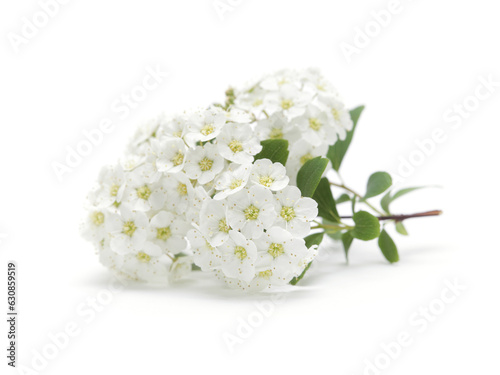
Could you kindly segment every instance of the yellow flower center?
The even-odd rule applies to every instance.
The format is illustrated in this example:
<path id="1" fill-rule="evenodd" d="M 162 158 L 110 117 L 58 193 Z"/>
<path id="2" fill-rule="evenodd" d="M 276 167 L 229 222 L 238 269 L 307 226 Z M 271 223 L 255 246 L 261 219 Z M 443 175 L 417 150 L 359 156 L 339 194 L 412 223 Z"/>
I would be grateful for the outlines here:
<path id="1" fill-rule="evenodd" d="M 319 131 L 321 129 L 322 125 L 322 124 L 319 119 L 315 118 L 310 118 L 309 121 L 309 127 L 315 131 Z"/>
<path id="2" fill-rule="evenodd" d="M 241 260 L 245 259 L 247 257 L 247 253 L 245 248 L 240 246 L 236 246 L 234 250 L 234 252 L 235 256 Z"/>
<path id="3" fill-rule="evenodd" d="M 206 157 L 205 157 L 199 162 L 199 166 L 201 170 L 203 172 L 211 170 L 211 169 L 213 165 L 213 160 L 211 160 Z"/>
<path id="4" fill-rule="evenodd" d="M 272 128 L 270 132 L 269 138 L 272 139 L 282 139 L 283 137 L 283 133 L 282 129 L 278 128 Z"/>
<path id="5" fill-rule="evenodd" d="M 116 197 L 118 193 L 120 186 L 115 184 L 111 186 L 110 190 L 110 194 L 112 197 Z"/>
<path id="6" fill-rule="evenodd" d="M 268 253 L 275 258 L 284 254 L 284 246 L 281 244 L 273 243 L 269 246 Z"/>
<path id="7" fill-rule="evenodd" d="M 253 102 L 253 106 L 255 107 L 259 106 L 263 104 L 263 100 L 262 99 L 258 99 Z"/>
<path id="8" fill-rule="evenodd" d="M 139 252 L 136 256 L 139 261 L 143 263 L 148 263 L 151 259 L 151 257 L 147 254 L 143 252 Z"/>
<path id="9" fill-rule="evenodd" d="M 294 104 L 292 100 L 284 99 L 283 101 L 282 99 L 281 105 L 282 109 L 286 110 L 292 108 Z"/>
<path id="10" fill-rule="evenodd" d="M 273 273 L 272 270 L 265 270 L 267 271 L 263 271 L 259 272 L 258 276 L 267 280 L 269 280 Z"/>
<path id="11" fill-rule="evenodd" d="M 233 190 L 241 186 L 241 185 L 243 181 L 240 179 L 236 179 L 232 180 L 232 181 L 230 185 L 230 189 Z"/>
<path id="12" fill-rule="evenodd" d="M 137 196 L 141 199 L 146 200 L 150 197 L 152 192 L 151 192 L 150 188 L 146 185 L 144 185 L 136 190 L 137 192 Z"/>
<path id="13" fill-rule="evenodd" d="M 294 219 L 296 216 L 294 209 L 291 207 L 282 207 L 280 214 L 280 215 L 284 220 L 288 222 Z"/>
<path id="14" fill-rule="evenodd" d="M 258 218 L 260 210 L 256 207 L 253 205 L 249 205 L 244 211 L 245 218 L 248 220 L 255 220 Z"/>
<path id="15" fill-rule="evenodd" d="M 215 129 L 212 124 L 206 124 L 205 127 L 204 125 L 200 131 L 200 132 L 202 135 L 207 136 L 213 133 Z"/>
<path id="16" fill-rule="evenodd" d="M 177 189 L 177 191 L 180 196 L 184 196 L 187 195 L 187 186 L 185 184 L 179 183 Z"/>
<path id="17" fill-rule="evenodd" d="M 172 135 L 175 137 L 181 138 L 182 136 L 182 131 L 180 130 L 181 131 L 174 132 Z"/>
<path id="18" fill-rule="evenodd" d="M 171 160 L 173 162 L 174 166 L 178 166 L 182 164 L 184 160 L 184 155 L 183 153 L 179 151 Z"/>
<path id="19" fill-rule="evenodd" d="M 340 115 L 338 110 L 334 108 L 332 108 L 331 112 L 333 116 L 336 121 L 340 121 Z"/>
<path id="20" fill-rule="evenodd" d="M 310 153 L 308 153 L 304 155 L 300 158 L 300 162 L 302 166 L 303 165 L 308 161 L 314 158 L 313 157 Z"/>
<path id="21" fill-rule="evenodd" d="M 228 145 L 232 152 L 235 153 L 241 152 L 243 150 L 243 146 L 241 142 L 239 140 L 233 139 Z"/>
<path id="22" fill-rule="evenodd" d="M 132 237 L 137 228 L 134 222 L 132 221 L 127 221 L 129 222 L 125 222 L 122 231 L 123 233 L 131 237 Z"/>
<path id="23" fill-rule="evenodd" d="M 225 219 L 221 219 L 219 222 L 219 231 L 226 233 L 228 233 L 230 229 L 230 228 L 227 223 Z"/>
<path id="24" fill-rule="evenodd" d="M 259 180 L 259 183 L 264 186 L 269 187 L 273 184 L 274 180 L 274 179 L 269 176 L 261 176 Z"/>
<path id="25" fill-rule="evenodd" d="M 94 212 L 91 217 L 92 221 L 95 224 L 93 225 L 99 226 L 103 224 L 105 219 L 104 214 L 101 212 Z"/>
<path id="26" fill-rule="evenodd" d="M 117 209 L 121 204 L 121 202 L 114 201 L 116 202 L 113 203 L 113 207 L 114 205 Z"/>
<path id="27" fill-rule="evenodd" d="M 170 227 L 165 227 L 163 228 L 157 228 L 157 239 L 159 239 L 165 241 L 170 238 L 172 234 L 171 231 Z"/>

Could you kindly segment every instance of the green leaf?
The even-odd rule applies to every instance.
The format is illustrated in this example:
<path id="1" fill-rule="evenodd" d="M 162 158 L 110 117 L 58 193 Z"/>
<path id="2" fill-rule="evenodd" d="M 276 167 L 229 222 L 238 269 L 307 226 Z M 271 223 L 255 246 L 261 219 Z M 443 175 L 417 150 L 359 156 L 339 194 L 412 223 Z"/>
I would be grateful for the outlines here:
<path id="1" fill-rule="evenodd" d="M 288 148 L 288 141 L 283 139 L 269 139 L 261 142 L 262 148 L 261 152 L 254 156 L 254 160 L 265 159 L 269 159 L 274 163 L 278 162 L 282 164 L 282 165 L 286 165 L 289 153 Z"/>
<path id="2" fill-rule="evenodd" d="M 390 263 L 394 263 L 399 261 L 399 256 L 397 248 L 394 242 L 385 229 L 381 233 L 378 242 L 380 248 L 384 256 Z"/>
<path id="3" fill-rule="evenodd" d="M 364 241 L 368 241 L 377 238 L 380 234 L 380 225 L 379 221 L 376 217 L 365 211 L 360 211 L 354 214 L 353 219 L 355 223 L 355 227 L 351 233 L 353 237 Z"/>
<path id="4" fill-rule="evenodd" d="M 336 241 L 341 241 L 342 239 L 342 229 L 337 230 L 339 231 L 328 230 L 328 229 L 324 231 L 329 237 Z"/>
<path id="5" fill-rule="evenodd" d="M 426 188 L 425 186 L 420 186 L 422 187 L 415 187 L 402 189 L 398 191 L 392 196 L 391 197 L 391 192 L 389 192 L 382 198 L 381 202 L 381 206 L 384 210 L 385 212 L 390 213 L 390 209 L 389 207 L 392 202 L 401 197 L 411 192 L 421 189 Z"/>
<path id="6" fill-rule="evenodd" d="M 340 221 L 339 215 L 337 210 L 335 201 L 333 197 L 331 189 L 330 184 L 327 178 L 322 178 L 319 183 L 313 196 L 313 198 L 318 204 L 318 216 L 328 220 L 335 223 L 339 223 Z"/>
<path id="7" fill-rule="evenodd" d="M 298 173 L 297 178 L 297 186 L 302 191 L 302 196 L 307 197 L 312 197 L 314 194 L 324 172 L 328 164 L 328 160 L 320 157 L 316 157 L 306 162 L 301 168 Z"/>
<path id="8" fill-rule="evenodd" d="M 381 200 L 380 204 L 382 208 L 386 213 L 390 213 L 389 204 L 390 206 L 391 200 L 391 191 L 388 191 Z"/>
<path id="9" fill-rule="evenodd" d="M 399 221 L 395 224 L 396 231 L 402 235 L 408 236 L 408 233 L 403 223 Z"/>
<path id="10" fill-rule="evenodd" d="M 322 241 L 324 236 L 324 232 L 320 232 L 308 236 L 304 238 L 306 247 L 309 248 L 310 248 L 315 245 L 320 245 Z"/>
<path id="11" fill-rule="evenodd" d="M 347 202 L 351 200 L 351 197 L 347 194 L 343 194 L 337 199 L 336 200 L 337 205 L 342 203 Z"/>
<path id="12" fill-rule="evenodd" d="M 392 185 L 392 178 L 388 173 L 384 172 L 376 172 L 371 175 L 368 181 L 367 186 L 367 191 L 364 197 L 366 199 L 382 194 L 385 191 Z"/>
<path id="13" fill-rule="evenodd" d="M 327 156 L 330 160 L 334 169 L 338 172 L 340 168 L 342 162 L 352 141 L 355 130 L 359 119 L 361 114 L 364 109 L 364 106 L 360 106 L 350 111 L 350 115 L 353 122 L 353 127 L 351 131 L 347 132 L 346 138 L 343 141 L 339 140 L 333 145 L 329 147 L 329 152 L 328 150 Z"/>
<path id="14" fill-rule="evenodd" d="M 342 241 L 344 249 L 346 260 L 348 263 L 348 253 L 352 243 L 354 239 L 351 233 L 348 231 L 349 232 L 345 232 L 342 236 Z"/>

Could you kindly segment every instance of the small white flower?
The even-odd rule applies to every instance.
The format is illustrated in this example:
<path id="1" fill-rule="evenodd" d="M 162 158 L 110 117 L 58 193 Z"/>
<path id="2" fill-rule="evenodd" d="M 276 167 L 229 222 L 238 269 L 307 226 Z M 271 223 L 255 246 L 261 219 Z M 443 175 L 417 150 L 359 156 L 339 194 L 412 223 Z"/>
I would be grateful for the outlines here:
<path id="1" fill-rule="evenodd" d="M 186 139 L 189 144 L 193 146 L 198 142 L 207 142 L 217 137 L 226 122 L 226 115 L 222 110 L 215 108 L 211 108 L 211 109 L 199 112 L 194 114 L 189 118 L 187 127 L 188 131 L 186 135 Z"/>
<path id="2" fill-rule="evenodd" d="M 333 124 L 339 136 L 339 139 L 344 140 L 348 131 L 352 130 L 353 124 L 349 111 L 345 106 L 336 96 L 330 95 L 320 95 L 319 99 L 327 108 L 326 114 L 330 120 Z"/>
<path id="3" fill-rule="evenodd" d="M 286 168 L 280 163 L 273 163 L 268 159 L 260 159 L 255 162 L 253 166 L 251 171 L 250 178 L 251 183 L 256 185 L 260 185 L 273 191 L 280 190 L 287 186 L 289 182 L 289 178 L 286 173 Z"/>
<path id="4" fill-rule="evenodd" d="M 294 186 L 287 186 L 282 190 L 277 192 L 275 196 L 278 204 L 276 209 L 278 216 L 275 225 L 282 227 L 297 237 L 306 237 L 310 231 L 310 222 L 316 218 L 318 214 L 317 202 L 310 198 L 302 198 L 300 190 Z"/>
<path id="5" fill-rule="evenodd" d="M 199 146 L 192 150 L 188 151 L 186 159 L 186 163 L 184 169 L 187 175 L 190 179 L 197 180 L 201 184 L 205 184 L 213 180 L 217 174 L 221 172 L 224 166 L 224 160 L 218 152 L 217 146 L 211 144 L 207 144 L 204 146 Z"/>
<path id="6" fill-rule="evenodd" d="M 156 137 L 160 139 L 164 137 L 171 138 L 182 138 L 187 131 L 187 127 L 186 120 L 183 116 L 177 116 L 170 118 L 164 116 L 161 125 L 157 131 Z"/>
<path id="7" fill-rule="evenodd" d="M 185 143 L 180 139 L 166 139 L 161 141 L 156 140 L 152 142 L 152 152 L 157 156 L 156 165 L 159 171 L 164 172 L 176 173 L 184 168 L 186 149 Z"/>
<path id="8" fill-rule="evenodd" d="M 290 144 L 294 142 L 299 139 L 301 135 L 296 126 L 291 122 L 280 112 L 276 112 L 268 118 L 258 121 L 255 130 L 258 137 L 261 141 L 271 139 L 284 139 L 288 140 Z"/>
<path id="9" fill-rule="evenodd" d="M 194 190 L 193 194 L 190 197 L 190 201 L 187 209 L 185 213 L 187 222 L 191 222 L 199 226 L 200 224 L 200 212 L 202 207 L 205 200 L 210 199 L 210 196 L 203 186 L 197 186 Z"/>
<path id="10" fill-rule="evenodd" d="M 190 180 L 185 173 L 180 172 L 173 174 L 166 174 L 165 178 L 161 181 L 167 192 L 166 208 L 180 215 L 184 214 L 188 208 L 190 200 L 194 193 L 194 189 Z"/>
<path id="11" fill-rule="evenodd" d="M 222 173 L 218 178 L 215 183 L 215 188 L 218 192 L 214 197 L 214 199 L 219 200 L 224 199 L 230 195 L 234 194 L 242 190 L 247 184 L 250 176 L 251 168 L 250 164 L 241 165 L 233 163 L 234 164 L 230 164 L 227 171 Z"/>
<path id="12" fill-rule="evenodd" d="M 146 183 L 141 178 L 133 178 L 135 179 L 129 182 L 123 196 L 122 202 L 135 211 L 143 211 L 158 210 L 162 208 L 167 198 L 166 194 L 167 194 L 166 190 L 161 183 L 150 184 Z"/>
<path id="13" fill-rule="evenodd" d="M 255 240 L 258 250 L 258 258 L 256 267 L 258 272 L 258 276 L 268 280 L 273 284 L 278 285 L 283 285 L 289 282 L 298 272 L 300 268 L 299 265 L 300 261 L 308 255 L 308 250 L 302 238 L 294 238 L 290 232 L 278 227 L 274 227 L 265 232 L 260 238 Z"/>
<path id="14" fill-rule="evenodd" d="M 200 231 L 196 229 L 193 229 L 188 232 L 187 236 L 190 246 L 193 251 L 193 257 L 194 263 L 198 266 L 204 271 L 209 271 L 219 266 L 221 262 L 221 256 L 220 251 L 216 248 L 210 245 L 207 239 L 202 235 Z"/>
<path id="15" fill-rule="evenodd" d="M 189 224 L 182 220 L 176 215 L 170 212 L 165 211 L 161 211 L 151 219 L 149 229 L 149 237 L 151 242 L 159 247 L 163 252 L 167 251 L 173 254 L 178 254 L 187 248 L 187 242 L 185 239 L 186 234 L 190 228 Z"/>
<path id="16" fill-rule="evenodd" d="M 200 214 L 200 230 L 206 237 L 212 246 L 220 246 L 228 239 L 230 230 L 227 220 L 227 208 L 225 202 L 208 199 L 203 204 Z"/>
<path id="17" fill-rule="evenodd" d="M 226 159 L 239 164 L 247 164 L 253 162 L 253 155 L 255 155 L 263 149 L 259 141 L 248 124 L 240 124 L 232 123 L 226 125 L 217 138 L 217 142 L 220 153 Z"/>
<path id="18" fill-rule="evenodd" d="M 95 243 L 99 243 L 104 240 L 107 236 L 107 232 L 105 223 L 106 221 L 106 216 L 109 216 L 108 211 L 95 208 L 90 208 L 80 228 L 81 235 L 87 240 Z"/>
<path id="19" fill-rule="evenodd" d="M 245 189 L 236 194 L 232 195 L 228 198 L 228 224 L 234 229 L 239 230 L 248 238 L 257 238 L 261 236 L 264 230 L 272 226 L 276 219 L 275 204 L 272 193 L 267 189 L 261 186 L 255 185 L 249 189 Z"/>
<path id="20" fill-rule="evenodd" d="M 289 84 L 285 84 L 280 87 L 279 91 L 271 93 L 266 96 L 265 101 L 271 113 L 282 111 L 289 119 L 302 115 L 305 111 L 306 108 L 312 97 L 310 93 L 302 92 L 293 85 Z"/>
<path id="21" fill-rule="evenodd" d="M 222 255 L 222 260 L 221 269 L 225 276 L 230 277 L 249 282 L 255 277 L 255 263 L 257 256 L 257 250 L 253 241 L 248 239 L 242 234 L 236 231 L 232 230 L 229 233 L 229 239 L 222 245 L 219 248 Z"/>
<path id="22" fill-rule="evenodd" d="M 111 237 L 110 247 L 115 252 L 122 255 L 135 252 L 136 253 L 142 249 L 146 241 L 149 222 L 148 218 L 143 212 L 131 211 L 125 208 L 121 208 L 118 214 L 113 214 L 108 217 L 105 223 L 106 224 L 106 228 Z"/>
<path id="23" fill-rule="evenodd" d="M 119 267 L 115 267 L 118 271 L 135 279 L 152 283 L 165 284 L 167 281 L 168 265 L 169 261 L 166 255 L 162 254 L 161 250 L 156 245 L 146 242 L 141 250 L 135 253 L 127 254 L 123 256 L 123 262 Z"/>
<path id="24" fill-rule="evenodd" d="M 298 117 L 294 121 L 302 136 L 305 140 L 314 145 L 321 144 L 321 143 L 334 144 L 337 138 L 337 133 L 333 122 L 331 122 L 325 112 L 320 110 L 317 106 L 310 105 L 302 116 Z"/>
<path id="25" fill-rule="evenodd" d="M 121 202 L 126 185 L 126 175 L 121 166 L 119 165 L 113 167 L 106 167 L 101 170 L 98 180 L 99 188 L 93 193 L 96 206 L 103 208 L 111 206 L 112 204 Z"/>
<path id="26" fill-rule="evenodd" d="M 151 139 L 154 135 L 160 125 L 160 117 L 149 120 L 143 124 L 144 125 L 139 126 L 130 144 L 131 148 L 137 148 L 141 144 Z"/>
<path id="27" fill-rule="evenodd" d="M 175 259 L 170 267 L 170 271 L 168 277 L 170 282 L 174 282 L 184 278 L 191 273 L 192 269 L 192 258 L 189 256 L 183 256 Z"/>

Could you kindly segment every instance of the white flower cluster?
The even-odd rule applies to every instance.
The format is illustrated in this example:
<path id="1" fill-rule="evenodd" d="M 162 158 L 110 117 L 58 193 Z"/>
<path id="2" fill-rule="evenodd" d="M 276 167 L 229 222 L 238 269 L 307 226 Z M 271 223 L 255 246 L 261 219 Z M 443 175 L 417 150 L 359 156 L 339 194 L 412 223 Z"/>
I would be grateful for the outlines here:
<path id="1" fill-rule="evenodd" d="M 182 277 L 191 271 L 193 263 L 204 271 L 212 272 L 231 285 L 245 289 L 258 289 L 285 284 L 300 274 L 315 255 L 316 248 L 307 249 L 303 238 L 310 232 L 310 222 L 317 217 L 317 203 L 309 198 L 303 198 L 295 183 L 295 177 L 301 165 L 312 157 L 325 155 L 328 147 L 353 126 L 350 117 L 335 91 L 314 70 L 300 73 L 282 72 L 264 79 L 244 90 L 229 91 L 227 109 L 215 106 L 174 117 L 161 116 L 141 127 L 129 145 L 126 154 L 117 165 L 102 169 L 96 187 L 89 193 L 87 212 L 82 228 L 83 236 L 94 244 L 104 265 L 131 278 L 159 283 Z M 253 160 L 262 149 L 261 140 L 286 138 L 290 143 L 290 156 L 285 166 L 266 159 Z"/>
<path id="2" fill-rule="evenodd" d="M 325 157 L 329 146 L 334 144 L 337 139 L 345 139 L 347 131 L 351 131 L 353 124 L 349 113 L 335 88 L 314 68 L 302 71 L 284 70 L 265 77 L 258 81 L 249 85 L 243 89 L 234 89 L 234 107 L 242 109 L 252 114 L 257 121 L 256 134 L 260 140 L 273 139 L 285 139 L 289 141 L 290 147 L 290 155 L 286 166 L 288 175 L 294 185 L 298 170 L 307 161 L 318 156 Z"/>

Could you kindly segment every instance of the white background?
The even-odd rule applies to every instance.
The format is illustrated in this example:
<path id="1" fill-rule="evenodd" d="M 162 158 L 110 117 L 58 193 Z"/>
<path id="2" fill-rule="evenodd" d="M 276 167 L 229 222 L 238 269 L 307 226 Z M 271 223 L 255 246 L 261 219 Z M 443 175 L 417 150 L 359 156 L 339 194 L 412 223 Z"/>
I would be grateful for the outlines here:
<path id="1" fill-rule="evenodd" d="M 411 335 L 412 344 L 388 365 L 383 374 L 445 374 L 495 373 L 498 369 L 499 305 L 498 186 L 499 88 L 453 130 L 442 116 L 475 92 L 480 76 L 500 81 L 499 10 L 495 1 L 401 0 L 401 10 L 349 63 L 339 47 L 342 42 L 352 43 L 358 27 L 363 29 L 373 17 L 370 12 L 387 9 L 389 1 L 243 0 L 220 19 L 210 0 L 170 1 L 88 1 L 66 3 L 16 54 L 8 33 L 21 34 L 24 16 L 30 19 L 41 9 L 37 1 L 3 2 L 0 8 L 1 41 L 0 76 L 1 123 L 0 144 L 1 181 L 0 190 L 1 275 L 4 281 L 7 261 L 16 260 L 19 271 L 19 364 L 31 367 L 34 351 L 41 351 L 50 343 L 49 334 L 61 331 L 70 322 L 76 322 L 80 332 L 40 373 L 55 374 L 220 373 L 237 374 L 364 374 L 367 359 L 372 362 L 383 352 L 382 344 L 394 341 L 403 330 Z M 355 243 L 348 267 L 339 248 L 326 245 L 323 263 L 315 265 L 299 288 L 291 292 L 232 354 L 224 342 L 224 333 L 235 334 L 240 323 L 259 312 L 254 304 L 269 297 L 246 296 L 223 289 L 209 279 L 187 281 L 164 290 L 132 284 L 114 295 L 113 300 L 87 324 L 77 309 L 107 288 L 111 276 L 98 262 L 91 246 L 78 236 L 83 200 L 101 166 L 116 159 L 139 123 L 163 111 L 174 112 L 223 99 L 224 89 L 277 69 L 316 66 L 337 86 L 349 106 L 367 105 L 343 168 L 344 179 L 359 190 L 363 190 L 368 176 L 379 169 L 397 173 L 401 158 L 409 159 L 417 141 L 429 138 L 435 128 L 443 128 L 447 137 L 400 186 L 438 185 L 443 188 L 420 191 L 393 206 L 400 212 L 444 209 L 443 217 L 408 221 L 409 238 L 397 237 L 402 262 L 392 267 L 384 261 L 375 242 Z M 95 128 L 107 117 L 117 126 L 61 183 L 50 166 L 55 161 L 64 162 L 67 146 L 74 147 L 83 139 L 82 130 Z M 112 102 L 141 83 L 148 66 L 158 66 L 171 74 L 124 119 L 111 109 Z M 410 322 L 412 315 L 439 298 L 447 280 L 456 280 L 468 288 L 420 333 Z M 6 367 L 6 334 L 1 333 L 2 373 Z M 0 304 L 6 309 L 4 285 Z"/>

